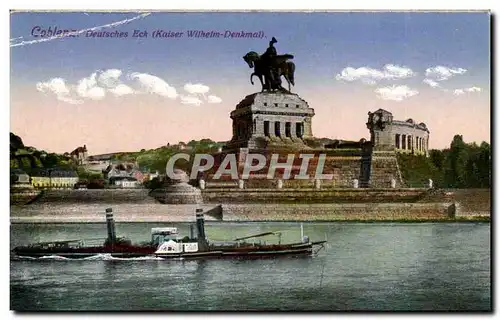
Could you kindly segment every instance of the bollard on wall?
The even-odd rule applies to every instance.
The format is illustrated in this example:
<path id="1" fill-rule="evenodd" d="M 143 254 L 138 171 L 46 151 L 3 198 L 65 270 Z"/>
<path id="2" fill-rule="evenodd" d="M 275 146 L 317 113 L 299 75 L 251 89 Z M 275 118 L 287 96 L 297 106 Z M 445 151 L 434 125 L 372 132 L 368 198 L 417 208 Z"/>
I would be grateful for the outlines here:
<path id="1" fill-rule="evenodd" d="M 277 187 L 278 189 L 282 189 L 283 187 L 283 181 L 282 179 L 278 179 L 277 183 Z"/>
<path id="2" fill-rule="evenodd" d="M 432 189 L 433 187 L 433 181 L 434 180 L 430 179 L 428 181 L 428 188 Z"/>
<path id="3" fill-rule="evenodd" d="M 204 180 L 202 179 L 200 179 L 199 184 L 200 189 L 203 190 L 205 189 L 206 185 Z"/>
<path id="4" fill-rule="evenodd" d="M 391 188 L 396 188 L 396 181 L 393 177 L 391 180 Z"/>
<path id="5" fill-rule="evenodd" d="M 357 179 L 353 179 L 353 188 L 359 188 L 359 180 Z"/>
<path id="6" fill-rule="evenodd" d="M 240 179 L 238 182 L 238 188 L 240 189 L 244 189 L 244 180 Z"/>
<path id="7" fill-rule="evenodd" d="M 321 180 L 319 179 L 315 179 L 314 183 L 315 189 L 321 189 Z"/>

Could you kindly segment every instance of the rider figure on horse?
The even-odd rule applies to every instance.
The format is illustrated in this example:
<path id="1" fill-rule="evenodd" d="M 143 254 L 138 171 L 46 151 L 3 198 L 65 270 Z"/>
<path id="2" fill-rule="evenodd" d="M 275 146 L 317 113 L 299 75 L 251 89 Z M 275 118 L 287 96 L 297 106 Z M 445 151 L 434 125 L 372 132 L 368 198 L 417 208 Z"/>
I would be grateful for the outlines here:
<path id="1" fill-rule="evenodd" d="M 269 46 L 266 51 L 261 57 L 262 60 L 269 70 L 268 75 L 270 78 L 272 88 L 281 88 L 281 82 L 280 75 L 279 64 L 277 60 L 277 51 L 275 47 L 274 48 L 274 43 L 279 42 L 273 37 L 269 43 Z"/>

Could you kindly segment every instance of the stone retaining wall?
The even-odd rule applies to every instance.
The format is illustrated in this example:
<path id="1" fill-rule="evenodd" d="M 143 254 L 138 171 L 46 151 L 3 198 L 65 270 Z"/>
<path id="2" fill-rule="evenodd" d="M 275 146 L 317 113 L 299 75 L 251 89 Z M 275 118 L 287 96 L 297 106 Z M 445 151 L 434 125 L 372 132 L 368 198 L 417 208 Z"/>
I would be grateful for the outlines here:
<path id="1" fill-rule="evenodd" d="M 243 190 L 231 188 L 211 188 L 202 190 L 202 194 L 204 203 L 292 203 L 296 202 L 301 203 L 354 203 L 371 202 L 375 203 L 386 202 L 412 202 L 417 201 L 426 194 L 427 189 L 358 189 L 332 188 L 317 190 L 312 188 L 304 189 L 277 189 L 273 190 L 265 189 L 247 189 Z"/>
<path id="2" fill-rule="evenodd" d="M 91 203 L 95 202 L 112 203 L 155 203 L 156 201 L 154 198 L 149 196 L 149 190 L 145 189 L 91 189 L 87 190 L 45 190 L 36 203 Z"/>
<path id="3" fill-rule="evenodd" d="M 364 203 L 362 204 L 249 204 L 234 204 L 222 205 L 222 208 L 225 221 L 238 221 L 281 220 L 285 221 L 334 220 L 340 221 L 355 220 L 443 220 L 455 218 L 452 204 L 448 203 Z"/>

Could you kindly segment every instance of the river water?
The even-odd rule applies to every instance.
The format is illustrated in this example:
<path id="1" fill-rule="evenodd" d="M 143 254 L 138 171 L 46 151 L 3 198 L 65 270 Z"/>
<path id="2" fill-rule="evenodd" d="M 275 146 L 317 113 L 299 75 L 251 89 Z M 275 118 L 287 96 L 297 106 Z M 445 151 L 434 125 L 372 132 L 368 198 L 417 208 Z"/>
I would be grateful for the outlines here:
<path id="1" fill-rule="evenodd" d="M 491 310 L 490 225 L 485 223 L 416 223 L 412 224 L 392 223 L 304 223 L 304 233 L 313 240 L 329 240 L 326 248 L 313 257 L 245 261 L 217 260 L 195 261 L 135 260 L 119 260 L 101 256 L 82 261 L 57 259 L 27 260 L 11 260 L 10 270 L 11 310 L 76 310 L 80 311 L 111 310 L 174 310 L 183 311 L 298 310 L 302 311 L 367 310 L 413 311 L 428 310 L 457 310 L 484 311 Z M 106 237 L 106 224 L 11 224 L 10 247 L 37 241 Z M 229 240 L 244 235 L 268 231 L 284 231 L 283 242 L 300 240 L 300 223 L 243 223 L 206 221 L 206 232 L 210 240 Z M 117 223 L 117 233 L 137 242 L 149 240 L 151 227 L 173 225 L 170 223 Z M 180 233 L 187 233 L 189 227 L 187 223 L 176 223 Z M 261 240 L 271 242 L 276 240 L 271 236 Z"/>

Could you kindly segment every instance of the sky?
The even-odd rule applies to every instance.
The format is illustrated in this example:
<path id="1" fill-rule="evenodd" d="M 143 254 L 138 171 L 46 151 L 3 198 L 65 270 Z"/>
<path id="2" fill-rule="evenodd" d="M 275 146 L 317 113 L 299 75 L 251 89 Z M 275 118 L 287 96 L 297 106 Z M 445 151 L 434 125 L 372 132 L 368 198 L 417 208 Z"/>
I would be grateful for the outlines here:
<path id="1" fill-rule="evenodd" d="M 260 90 L 260 85 L 252 85 L 249 80 L 252 71 L 241 58 L 249 51 L 264 53 L 272 36 L 279 40 L 275 45 L 279 54 L 290 53 L 296 65 L 295 84 L 292 91 L 308 102 L 315 112 L 312 122 L 313 136 L 336 139 L 357 140 L 370 137 L 366 125 L 367 113 L 382 108 L 388 110 L 399 120 L 414 119 L 417 123 L 425 122 L 430 131 L 430 148 L 447 148 L 455 134 L 461 134 L 466 142 L 490 141 L 490 14 L 485 12 L 392 12 L 273 13 L 269 12 L 243 13 L 93 12 L 20 12 L 11 14 L 10 49 L 11 58 L 10 109 L 10 131 L 20 136 L 26 145 L 53 152 L 63 153 L 85 144 L 90 154 L 96 154 L 156 148 L 171 143 L 207 138 L 217 141 L 230 140 L 232 131 L 230 113 L 245 96 Z M 229 32 L 262 32 L 263 38 L 194 38 L 187 35 L 190 30 Z M 153 38 L 153 32 L 159 30 L 184 33 L 178 38 Z M 65 37 L 49 37 L 48 32 L 56 29 L 74 32 Z M 128 34 L 125 38 L 96 37 L 97 32 Z M 134 31 L 148 34 L 144 37 L 134 37 Z"/>

